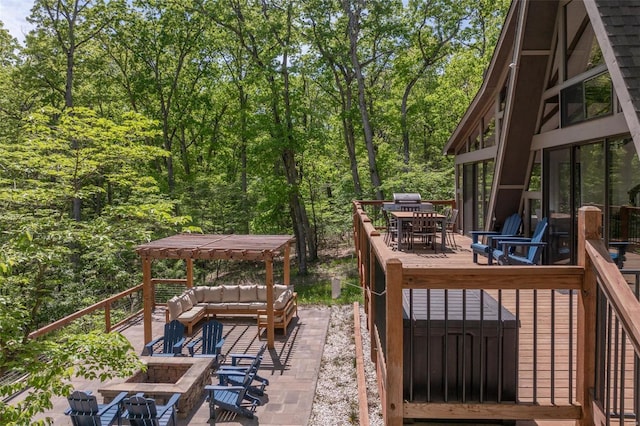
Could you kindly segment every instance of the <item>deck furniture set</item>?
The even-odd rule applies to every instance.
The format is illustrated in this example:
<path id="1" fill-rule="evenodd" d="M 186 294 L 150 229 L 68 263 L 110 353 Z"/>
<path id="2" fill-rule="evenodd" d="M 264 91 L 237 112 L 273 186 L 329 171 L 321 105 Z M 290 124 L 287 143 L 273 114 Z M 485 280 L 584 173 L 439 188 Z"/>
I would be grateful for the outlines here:
<path id="1" fill-rule="evenodd" d="M 167 321 L 177 320 L 187 328 L 187 334 L 191 336 L 194 326 L 201 320 L 209 317 L 243 315 L 251 315 L 257 318 L 259 330 L 267 327 L 267 287 L 263 285 L 222 285 L 218 286 L 199 286 L 185 290 L 182 294 L 171 298 L 167 303 L 166 317 Z M 283 330 L 285 334 L 288 325 L 294 317 L 297 317 L 297 294 L 293 290 L 293 286 L 274 285 L 274 328 Z"/>
<path id="2" fill-rule="evenodd" d="M 156 400 L 147 396 L 141 391 L 129 396 L 130 392 L 122 391 L 107 404 L 98 404 L 95 396 L 89 391 L 75 391 L 68 397 L 69 407 L 64 413 L 70 416 L 73 426 L 97 425 L 108 426 L 126 419 L 132 425 L 175 425 L 177 420 L 178 402 L 182 396 L 179 392 L 171 395 L 164 405 L 156 404 Z M 204 387 L 210 407 L 210 418 L 215 419 L 216 406 L 252 419 L 256 407 L 264 403 L 265 389 L 269 384 L 269 380 L 257 374 L 267 347 L 264 343 L 255 355 L 243 354 L 229 354 L 230 363 L 222 365 L 213 374 L 218 377 L 218 384 L 214 385 L 205 384 Z M 224 340 L 222 331 L 223 325 L 215 320 L 210 320 L 203 327 L 203 335 L 195 340 L 200 348 L 199 354 L 195 354 L 191 346 L 190 351 L 194 356 L 218 358 Z M 173 355 L 173 346 L 169 345 L 167 349 L 169 357 Z M 177 327 L 173 326 L 165 329 L 174 333 Z M 174 319 L 172 323 L 182 325 Z M 180 413 L 184 417 L 189 413 Z"/>

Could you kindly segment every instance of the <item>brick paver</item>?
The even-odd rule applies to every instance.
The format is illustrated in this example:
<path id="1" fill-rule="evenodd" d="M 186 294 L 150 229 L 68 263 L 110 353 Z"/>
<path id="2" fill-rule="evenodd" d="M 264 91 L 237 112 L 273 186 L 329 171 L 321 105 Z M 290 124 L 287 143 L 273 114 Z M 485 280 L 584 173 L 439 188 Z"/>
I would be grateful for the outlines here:
<path id="1" fill-rule="evenodd" d="M 276 332 L 275 348 L 266 351 L 259 373 L 262 377 L 269 379 L 270 383 L 266 390 L 265 403 L 257 408 L 254 419 L 249 419 L 218 409 L 216 422 L 209 418 L 209 407 L 207 402 L 203 400 L 199 407 L 184 420 L 179 420 L 178 425 L 203 425 L 222 424 L 231 426 L 238 425 L 286 426 L 307 425 L 310 416 L 323 349 L 329 322 L 330 309 L 321 307 L 302 307 L 298 309 L 299 317 L 290 324 L 287 335 Z M 255 353 L 266 340 L 266 332 L 261 341 L 258 337 L 255 319 L 250 318 L 230 319 L 220 318 L 224 325 L 225 342 L 222 353 Z M 71 425 L 69 419 L 63 414 L 68 405 L 66 399 L 60 397 L 54 401 L 54 408 L 45 415 L 52 417 L 55 425 Z M 120 331 L 132 342 L 138 353 L 142 350 L 143 330 L 141 320 Z M 98 390 L 104 383 L 77 380 L 74 384 L 76 389 L 89 390 L 98 395 Z M 161 335 L 164 321 L 164 311 L 160 309 L 154 313 L 153 331 L 156 336 Z M 199 329 L 193 333 L 197 336 Z"/>

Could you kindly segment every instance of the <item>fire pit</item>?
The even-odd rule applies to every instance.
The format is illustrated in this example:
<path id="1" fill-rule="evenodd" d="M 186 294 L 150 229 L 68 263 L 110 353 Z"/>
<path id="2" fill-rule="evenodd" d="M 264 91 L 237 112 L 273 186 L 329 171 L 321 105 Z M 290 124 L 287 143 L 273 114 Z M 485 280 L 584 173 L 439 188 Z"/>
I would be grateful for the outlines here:
<path id="1" fill-rule="evenodd" d="M 139 393 L 144 393 L 145 397 L 154 398 L 157 404 L 162 405 L 175 393 L 182 394 L 177 405 L 179 418 L 186 418 L 195 406 L 200 403 L 206 385 L 210 384 L 210 370 L 213 359 L 184 357 L 141 357 L 142 362 L 148 366 L 146 371 L 139 371 L 124 382 L 112 384 L 98 390 L 103 397 L 106 404 L 121 392 L 125 391 L 132 395 Z"/>

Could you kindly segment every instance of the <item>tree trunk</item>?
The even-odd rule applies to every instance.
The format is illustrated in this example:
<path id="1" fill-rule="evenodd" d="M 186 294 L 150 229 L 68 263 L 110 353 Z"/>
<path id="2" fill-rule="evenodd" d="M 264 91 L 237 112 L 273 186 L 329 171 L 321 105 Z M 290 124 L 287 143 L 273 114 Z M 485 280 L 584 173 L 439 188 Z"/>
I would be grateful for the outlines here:
<path id="1" fill-rule="evenodd" d="M 361 65 L 359 61 L 357 52 L 359 32 L 359 22 L 362 5 L 363 0 L 355 0 L 355 10 L 351 9 L 349 0 L 343 0 L 343 5 L 345 12 L 349 18 L 349 25 L 348 29 L 350 44 L 350 56 L 352 65 L 355 73 L 358 90 L 358 101 L 366 147 L 368 155 L 369 171 L 371 182 L 376 194 L 376 199 L 381 200 L 385 198 L 381 188 L 381 180 L 377 169 L 376 158 L 376 149 L 374 144 L 372 127 L 370 122 L 366 99 L 366 91 L 364 78 Z"/>

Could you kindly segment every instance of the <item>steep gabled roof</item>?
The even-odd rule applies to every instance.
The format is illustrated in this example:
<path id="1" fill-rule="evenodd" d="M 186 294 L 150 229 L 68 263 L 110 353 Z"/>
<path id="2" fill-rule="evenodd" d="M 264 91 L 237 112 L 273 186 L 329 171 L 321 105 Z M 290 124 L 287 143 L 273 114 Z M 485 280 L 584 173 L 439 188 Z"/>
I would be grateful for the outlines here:
<path id="1" fill-rule="evenodd" d="M 638 152 L 640 153 L 640 0 L 580 0 L 584 3 L 602 51 L 628 126 Z M 496 79 L 510 62 L 507 55 L 512 52 L 516 34 L 514 29 L 517 18 L 514 12 L 517 4 L 524 0 L 513 0 L 507 19 L 482 86 L 444 148 L 444 154 L 454 154 L 457 145 L 477 119 L 485 105 L 496 92 Z M 534 14 L 528 14 L 527 20 L 540 19 Z"/>
<path id="2" fill-rule="evenodd" d="M 619 100 L 637 150 L 640 153 L 640 5 L 640 0 L 594 0 L 585 2 L 586 8 L 609 70 Z"/>
<path id="3" fill-rule="evenodd" d="M 501 76 L 502 70 L 512 61 L 512 52 L 517 21 L 516 6 L 517 0 L 514 0 L 511 5 L 506 17 L 499 39 L 497 43 L 491 60 L 485 72 L 483 83 L 475 96 L 465 114 L 452 134 L 444 148 L 445 154 L 454 154 L 455 147 L 454 142 L 462 135 L 468 131 L 468 126 L 473 125 L 473 122 L 478 119 L 486 102 L 490 102 L 494 97 L 496 91 L 501 89 Z"/>

